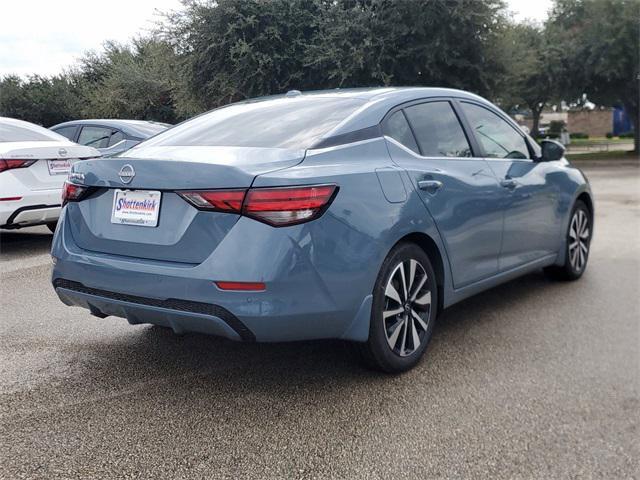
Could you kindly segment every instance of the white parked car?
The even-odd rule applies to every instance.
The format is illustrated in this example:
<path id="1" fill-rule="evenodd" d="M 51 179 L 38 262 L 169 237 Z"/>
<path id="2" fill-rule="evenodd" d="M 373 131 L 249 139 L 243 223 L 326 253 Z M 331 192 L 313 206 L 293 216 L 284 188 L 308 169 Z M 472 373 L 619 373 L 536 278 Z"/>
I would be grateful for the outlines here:
<path id="1" fill-rule="evenodd" d="M 76 144 L 66 138 L 47 129 L 31 123 L 0 116 L 0 229 L 14 229 L 29 226 L 45 224 L 53 231 L 60 214 L 62 185 L 66 179 L 72 163 L 80 159 L 99 157 L 100 153 L 95 148 Z"/>

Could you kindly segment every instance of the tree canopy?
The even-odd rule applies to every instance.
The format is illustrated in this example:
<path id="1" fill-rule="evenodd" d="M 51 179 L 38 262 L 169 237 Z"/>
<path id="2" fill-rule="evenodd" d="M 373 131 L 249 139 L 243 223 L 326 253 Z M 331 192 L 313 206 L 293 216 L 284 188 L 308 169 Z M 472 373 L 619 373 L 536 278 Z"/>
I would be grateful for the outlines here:
<path id="1" fill-rule="evenodd" d="M 526 108 L 537 118 L 544 107 L 561 99 L 570 100 L 587 95 L 590 100 L 607 106 L 624 105 L 638 123 L 638 79 L 640 0 L 555 0 L 549 20 L 545 24 L 517 23 L 508 17 L 503 0 L 183 0 L 183 9 L 167 15 L 154 32 L 124 45 L 108 42 L 100 52 L 87 53 L 74 68 L 54 77 L 6 77 L 0 80 L 0 115 L 21 118 L 48 126 L 64 120 L 92 117 L 135 118 L 174 122 L 231 101 L 295 90 L 387 85 L 417 85 L 453 87 L 472 91 L 499 103 L 505 108 Z"/>
<path id="2" fill-rule="evenodd" d="M 634 124 L 636 150 L 638 152 L 640 76 L 640 0 L 556 0 L 548 24 L 549 35 L 553 43 L 558 46 L 556 52 L 561 62 L 563 72 L 558 85 L 560 93 L 570 98 L 576 98 L 585 93 L 591 101 L 608 106 L 618 105 L 626 108 Z"/>

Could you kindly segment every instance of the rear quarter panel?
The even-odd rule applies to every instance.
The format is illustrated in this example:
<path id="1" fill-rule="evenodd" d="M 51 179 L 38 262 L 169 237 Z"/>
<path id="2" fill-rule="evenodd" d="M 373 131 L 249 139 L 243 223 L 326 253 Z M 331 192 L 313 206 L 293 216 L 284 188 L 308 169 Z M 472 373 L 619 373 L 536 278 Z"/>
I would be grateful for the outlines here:
<path id="1" fill-rule="evenodd" d="M 379 138 L 350 145 L 309 152 L 304 161 L 298 166 L 258 176 L 253 187 L 331 183 L 337 184 L 340 189 L 331 206 L 320 220 L 308 223 L 303 229 L 291 229 L 290 239 L 299 255 L 290 266 L 292 275 L 298 262 L 311 264 L 317 273 L 325 291 L 338 308 L 348 310 L 353 317 L 365 298 L 371 294 L 383 260 L 398 241 L 408 234 L 419 232 L 429 235 L 443 252 L 442 243 L 435 227 L 423 204 L 412 187 L 408 185 L 402 172 L 391 161 L 383 139 Z M 443 255 L 443 263 L 449 264 Z"/>

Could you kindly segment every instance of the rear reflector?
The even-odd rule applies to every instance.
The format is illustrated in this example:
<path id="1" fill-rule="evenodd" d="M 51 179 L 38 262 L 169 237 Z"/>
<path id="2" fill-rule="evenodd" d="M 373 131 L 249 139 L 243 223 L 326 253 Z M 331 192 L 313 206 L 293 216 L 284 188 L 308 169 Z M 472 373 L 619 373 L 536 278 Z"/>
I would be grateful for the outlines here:
<path id="1" fill-rule="evenodd" d="M 266 287 L 265 283 L 259 282 L 240 282 L 220 281 L 216 281 L 215 284 L 222 290 L 250 291 L 265 291 Z"/>
<path id="2" fill-rule="evenodd" d="M 22 199 L 22 197 L 17 196 L 15 197 L 6 197 L 0 198 L 0 201 L 18 201 Z"/>
<path id="3" fill-rule="evenodd" d="M 20 168 L 24 168 L 28 167 L 36 162 L 38 160 L 16 159 L 0 159 L 0 172 L 7 170 L 15 169 Z"/>
<path id="4" fill-rule="evenodd" d="M 221 190 L 177 192 L 187 201 L 199 209 L 241 214 L 274 226 L 287 226 L 302 223 L 319 217 L 329 206 L 338 189 L 336 185 L 311 185 L 305 186 L 266 188 L 252 188 L 248 190 Z"/>

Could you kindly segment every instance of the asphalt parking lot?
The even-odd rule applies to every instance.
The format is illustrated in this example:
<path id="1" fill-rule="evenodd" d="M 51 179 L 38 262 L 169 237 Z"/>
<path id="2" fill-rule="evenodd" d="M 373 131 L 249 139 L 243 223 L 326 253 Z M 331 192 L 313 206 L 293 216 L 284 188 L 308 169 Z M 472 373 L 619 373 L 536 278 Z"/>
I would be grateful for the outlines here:
<path id="1" fill-rule="evenodd" d="M 636 166 L 585 167 L 596 196 L 597 218 L 589 268 L 580 282 L 558 283 L 536 273 L 486 292 L 446 311 L 440 319 L 425 359 L 415 370 L 400 376 L 387 376 L 364 370 L 341 341 L 265 345 L 240 344 L 200 335 L 175 336 L 170 331 L 146 326 L 129 326 L 124 319 L 95 319 L 82 309 L 70 309 L 59 302 L 49 283 L 51 235 L 42 227 L 2 235 L 0 241 L 0 478 L 431 478 L 640 478 L 640 172 Z"/>

